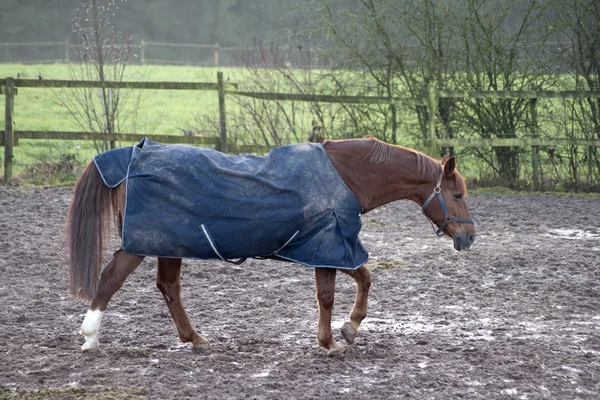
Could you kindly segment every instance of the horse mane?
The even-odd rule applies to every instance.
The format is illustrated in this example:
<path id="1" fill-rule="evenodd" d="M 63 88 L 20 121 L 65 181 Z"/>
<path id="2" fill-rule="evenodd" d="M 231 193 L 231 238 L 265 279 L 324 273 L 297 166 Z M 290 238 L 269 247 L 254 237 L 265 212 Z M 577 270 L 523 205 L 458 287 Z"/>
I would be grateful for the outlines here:
<path id="1" fill-rule="evenodd" d="M 392 162 L 396 155 L 398 149 L 400 149 L 415 155 L 417 160 L 417 174 L 422 175 L 432 182 L 437 182 L 440 174 L 440 163 L 434 159 L 420 152 L 404 147 L 390 144 L 380 140 L 370 135 L 364 138 L 370 140 L 373 144 L 371 149 L 365 157 L 370 162 L 376 164 L 388 164 Z"/>
<path id="2" fill-rule="evenodd" d="M 365 157 L 370 162 L 376 164 L 381 164 L 379 163 L 387 164 L 391 163 L 395 156 L 396 150 L 394 146 L 380 140 L 370 135 L 365 138 L 371 141 L 373 145 L 370 151 Z"/>

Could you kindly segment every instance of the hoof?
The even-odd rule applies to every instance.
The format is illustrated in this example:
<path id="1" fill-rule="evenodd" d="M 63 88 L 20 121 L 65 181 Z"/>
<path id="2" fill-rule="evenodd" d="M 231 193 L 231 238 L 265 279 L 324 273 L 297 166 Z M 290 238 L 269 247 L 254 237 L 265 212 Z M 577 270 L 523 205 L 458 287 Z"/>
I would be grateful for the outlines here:
<path id="1" fill-rule="evenodd" d="M 198 343 L 192 346 L 192 350 L 195 352 L 205 352 L 209 350 L 210 350 L 210 345 L 208 341 L 200 343 Z"/>
<path id="2" fill-rule="evenodd" d="M 99 343 L 97 338 L 98 334 L 94 334 L 96 335 L 85 336 L 86 341 L 81 347 L 82 352 L 94 352 L 99 350 Z"/>
<path id="3" fill-rule="evenodd" d="M 89 346 L 87 343 L 83 345 L 82 344 L 81 349 L 83 353 L 95 353 L 99 351 L 99 347 L 98 346 L 94 347 Z"/>
<path id="4" fill-rule="evenodd" d="M 192 340 L 183 340 L 192 342 L 192 349 L 196 352 L 201 352 L 209 350 L 210 346 L 209 341 L 204 337 L 194 332 L 194 336 Z"/>
<path id="5" fill-rule="evenodd" d="M 88 310 L 88 311 L 82 324 L 79 333 L 84 336 L 86 342 L 81 348 L 83 352 L 89 352 L 98 350 L 99 346 L 98 339 L 98 333 L 103 314 L 105 314 L 99 310 Z"/>
<path id="6" fill-rule="evenodd" d="M 350 321 L 346 321 L 348 322 L 345 322 L 341 329 L 341 333 L 345 341 L 349 344 L 353 344 L 357 335 L 358 331 L 352 324 Z"/>
<path id="7" fill-rule="evenodd" d="M 344 353 L 346 350 L 347 349 L 343 346 L 336 343 L 332 345 L 331 345 L 329 349 L 328 350 L 328 356 L 334 357 L 337 356 L 344 354 Z"/>

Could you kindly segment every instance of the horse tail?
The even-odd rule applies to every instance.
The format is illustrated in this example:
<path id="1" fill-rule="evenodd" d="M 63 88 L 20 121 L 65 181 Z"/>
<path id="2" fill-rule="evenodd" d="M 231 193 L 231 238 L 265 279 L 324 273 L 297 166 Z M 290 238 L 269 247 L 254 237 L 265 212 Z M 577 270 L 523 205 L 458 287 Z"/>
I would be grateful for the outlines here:
<path id="1" fill-rule="evenodd" d="M 90 162 L 85 169 L 75 185 L 67 222 L 67 232 L 68 262 L 70 275 L 69 284 L 69 292 L 74 298 L 90 300 L 95 296 L 103 258 L 104 246 L 109 240 L 110 220 L 118 217 L 117 194 L 117 189 L 106 186 L 94 163 Z"/>

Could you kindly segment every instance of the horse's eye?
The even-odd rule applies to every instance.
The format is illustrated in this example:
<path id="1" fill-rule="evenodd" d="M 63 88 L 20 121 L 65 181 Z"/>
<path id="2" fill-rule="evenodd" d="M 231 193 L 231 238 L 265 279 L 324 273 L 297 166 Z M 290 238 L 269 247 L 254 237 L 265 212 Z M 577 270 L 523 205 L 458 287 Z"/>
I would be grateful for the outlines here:
<path id="1" fill-rule="evenodd" d="M 460 193 L 456 193 L 458 194 L 453 194 L 454 199 L 457 200 L 461 200 L 463 197 L 464 196 Z"/>

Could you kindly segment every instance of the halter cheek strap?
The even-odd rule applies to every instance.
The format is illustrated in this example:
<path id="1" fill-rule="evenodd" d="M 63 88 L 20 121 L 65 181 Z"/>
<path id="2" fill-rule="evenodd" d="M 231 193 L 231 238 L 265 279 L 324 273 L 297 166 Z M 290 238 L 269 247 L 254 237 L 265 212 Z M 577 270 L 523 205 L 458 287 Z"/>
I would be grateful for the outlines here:
<path id="1" fill-rule="evenodd" d="M 441 184 L 443 177 L 443 166 L 442 171 L 435 187 L 434 188 L 433 192 L 424 203 L 422 207 L 422 213 L 425 214 L 425 209 L 435 197 L 437 197 L 444 212 L 445 217 L 444 221 L 440 227 L 436 230 L 433 222 L 428 218 L 437 236 L 443 236 L 443 232 L 447 225 L 452 222 L 467 223 L 474 224 L 474 220 L 469 218 L 460 218 L 452 216 L 449 212 L 446 206 L 443 198 L 441 194 Z"/>

